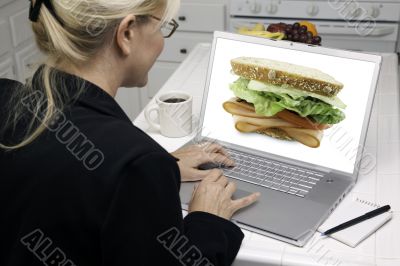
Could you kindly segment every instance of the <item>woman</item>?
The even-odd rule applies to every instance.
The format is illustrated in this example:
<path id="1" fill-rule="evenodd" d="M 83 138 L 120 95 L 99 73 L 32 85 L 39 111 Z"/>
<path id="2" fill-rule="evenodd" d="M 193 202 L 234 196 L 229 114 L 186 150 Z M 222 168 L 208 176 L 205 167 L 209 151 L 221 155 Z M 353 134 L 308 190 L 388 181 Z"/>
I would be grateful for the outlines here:
<path id="1" fill-rule="evenodd" d="M 148 72 L 163 48 L 163 37 L 169 37 L 178 26 L 172 19 L 178 8 L 179 0 L 74 0 L 64 1 L 38 0 L 31 3 L 30 17 L 38 46 L 49 58 L 36 72 L 30 84 L 25 85 L 9 80 L 0 80 L 0 155 L 1 183 L 0 187 L 1 233 L 0 265 L 86 265 L 231 265 L 244 237 L 239 228 L 229 221 L 234 212 L 257 201 L 258 193 L 236 200 L 230 199 L 236 187 L 218 170 L 200 171 L 195 168 L 206 161 L 223 162 L 228 165 L 233 164 L 219 145 L 192 146 L 169 154 L 143 132 L 135 127 L 113 99 L 119 87 L 138 87 L 146 85 Z M 183 220 L 180 206 L 179 193 L 180 181 L 202 180 L 193 194 L 188 215 Z"/>

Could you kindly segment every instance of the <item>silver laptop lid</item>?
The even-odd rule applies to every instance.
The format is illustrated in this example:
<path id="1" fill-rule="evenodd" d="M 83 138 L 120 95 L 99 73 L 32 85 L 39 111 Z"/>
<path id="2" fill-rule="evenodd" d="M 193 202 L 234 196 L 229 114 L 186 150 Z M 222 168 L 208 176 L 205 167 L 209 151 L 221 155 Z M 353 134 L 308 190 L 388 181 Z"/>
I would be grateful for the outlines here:
<path id="1" fill-rule="evenodd" d="M 294 43 L 286 41 L 278 41 L 223 32 L 215 32 L 207 75 L 205 92 L 203 98 L 199 132 L 197 138 L 201 139 L 205 138 L 214 139 L 228 146 L 244 148 L 274 158 L 304 166 L 329 171 L 339 172 L 355 179 L 360 171 L 369 168 L 375 159 L 368 154 L 362 154 L 380 67 L 381 57 L 376 55 L 355 52 Z M 229 85 L 236 81 L 239 77 L 232 72 L 231 60 L 240 57 L 247 57 L 268 59 L 317 69 L 333 77 L 344 85 L 342 89 L 337 96 L 347 107 L 341 110 L 345 115 L 345 119 L 324 131 L 319 147 L 311 148 L 296 141 L 285 141 L 254 133 L 242 133 L 235 129 L 235 123 L 232 115 L 224 110 L 223 103 L 241 92 L 231 90 Z"/>

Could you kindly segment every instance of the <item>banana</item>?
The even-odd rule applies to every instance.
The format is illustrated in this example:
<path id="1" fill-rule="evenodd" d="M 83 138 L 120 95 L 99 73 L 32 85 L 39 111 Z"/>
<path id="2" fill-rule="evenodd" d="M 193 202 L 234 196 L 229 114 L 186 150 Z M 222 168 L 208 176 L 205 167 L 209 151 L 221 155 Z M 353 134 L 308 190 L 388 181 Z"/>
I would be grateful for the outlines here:
<path id="1" fill-rule="evenodd" d="M 246 31 L 249 31 L 250 29 L 248 27 L 242 26 L 238 28 L 237 31 L 238 33 Z"/>
<path id="2" fill-rule="evenodd" d="M 275 39 L 279 40 L 282 40 L 285 36 L 285 34 L 281 32 L 279 33 L 281 33 L 280 36 L 279 36 Z"/>
<path id="3" fill-rule="evenodd" d="M 266 30 L 264 24 L 260 23 L 258 23 L 253 27 L 252 31 L 264 31 Z"/>
<path id="4" fill-rule="evenodd" d="M 236 31 L 240 34 L 246 34 L 246 33 L 251 31 L 249 28 L 245 27 L 241 27 Z"/>
<path id="5" fill-rule="evenodd" d="M 263 31 L 241 30 L 242 31 L 238 31 L 238 33 L 246 35 L 254 36 L 259 37 L 267 38 L 276 39 L 280 40 L 284 38 L 285 34 L 281 32 L 277 32 L 271 33 L 273 32 Z"/>
<path id="6" fill-rule="evenodd" d="M 237 33 L 245 35 L 267 38 L 282 40 L 285 36 L 285 34 L 281 32 L 270 32 L 265 30 L 265 26 L 261 23 L 257 23 L 253 28 L 246 27 L 244 26 L 240 27 L 237 29 Z"/>

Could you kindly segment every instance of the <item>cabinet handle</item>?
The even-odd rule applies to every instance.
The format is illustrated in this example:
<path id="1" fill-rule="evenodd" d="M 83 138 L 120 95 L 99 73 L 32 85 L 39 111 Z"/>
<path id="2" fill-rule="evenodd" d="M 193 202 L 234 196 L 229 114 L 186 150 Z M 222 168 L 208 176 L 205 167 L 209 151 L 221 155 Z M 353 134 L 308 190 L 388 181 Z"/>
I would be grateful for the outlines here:
<path id="1" fill-rule="evenodd" d="M 180 53 L 183 54 L 187 54 L 187 49 L 183 48 L 184 49 L 180 49 Z"/>
<path id="2" fill-rule="evenodd" d="M 180 21 L 186 21 L 186 16 L 179 16 L 178 19 Z"/>

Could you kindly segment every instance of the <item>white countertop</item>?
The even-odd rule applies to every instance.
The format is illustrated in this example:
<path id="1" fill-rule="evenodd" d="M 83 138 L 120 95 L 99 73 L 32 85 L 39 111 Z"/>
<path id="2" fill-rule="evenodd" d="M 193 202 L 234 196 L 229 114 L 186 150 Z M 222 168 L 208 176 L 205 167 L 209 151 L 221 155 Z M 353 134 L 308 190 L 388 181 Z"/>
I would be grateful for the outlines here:
<path id="1" fill-rule="evenodd" d="M 379 204 L 390 204 L 394 212 L 392 220 L 360 244 L 355 248 L 351 248 L 333 239 L 328 238 L 322 239 L 317 232 L 313 239 L 303 248 L 296 247 L 264 236 L 244 230 L 245 238 L 234 265 L 302 265 L 306 266 L 319 265 L 360 265 L 400 266 L 400 131 L 399 127 L 400 121 L 399 84 L 398 63 L 396 54 L 383 54 L 383 61 L 366 144 L 367 151 L 375 155 L 377 159 L 377 167 L 366 176 L 361 176 L 351 193 L 348 197 L 358 197 Z M 199 117 L 209 57 L 210 44 L 199 44 L 160 90 L 159 94 L 172 90 L 183 90 L 193 95 L 193 113 Z M 149 127 L 142 112 L 133 123 L 143 130 L 167 150 L 172 152 L 190 140 L 194 135 L 182 138 L 170 138 L 164 137 Z M 154 104 L 154 98 L 149 104 Z"/>

